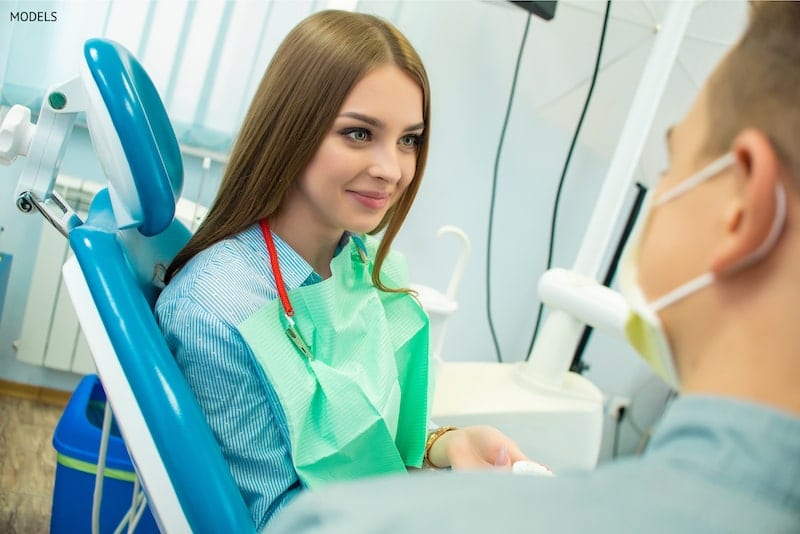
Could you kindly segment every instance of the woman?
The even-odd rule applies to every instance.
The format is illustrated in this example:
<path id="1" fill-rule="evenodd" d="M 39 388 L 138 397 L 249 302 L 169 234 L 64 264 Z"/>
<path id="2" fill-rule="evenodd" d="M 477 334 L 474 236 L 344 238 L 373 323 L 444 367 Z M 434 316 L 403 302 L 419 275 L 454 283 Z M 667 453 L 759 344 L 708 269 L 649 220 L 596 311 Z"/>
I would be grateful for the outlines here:
<path id="1" fill-rule="evenodd" d="M 507 437 L 489 427 L 427 431 L 428 389 L 428 321 L 408 290 L 401 259 L 389 251 L 419 187 L 427 156 L 430 113 L 430 86 L 420 58 L 403 35 L 387 22 L 366 14 L 326 11 L 309 16 L 290 32 L 275 54 L 252 101 L 215 200 L 203 224 L 167 270 L 167 283 L 155 308 L 160 325 L 217 438 L 258 529 L 301 487 L 312 487 L 330 481 L 397 472 L 426 463 L 435 467 L 509 466 L 524 457 Z M 366 235 L 385 230 L 381 243 Z"/>

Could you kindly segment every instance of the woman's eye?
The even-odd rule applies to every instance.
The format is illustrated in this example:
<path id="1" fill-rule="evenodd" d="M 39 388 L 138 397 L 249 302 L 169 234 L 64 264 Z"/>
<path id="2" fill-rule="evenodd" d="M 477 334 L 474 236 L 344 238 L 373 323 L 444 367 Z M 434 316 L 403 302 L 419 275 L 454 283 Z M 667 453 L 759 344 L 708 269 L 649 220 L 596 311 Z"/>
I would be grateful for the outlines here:
<path id="1" fill-rule="evenodd" d="M 418 147 L 421 143 L 421 136 L 417 134 L 409 135 L 403 136 L 400 140 L 400 144 L 405 147 Z"/>
<path id="2" fill-rule="evenodd" d="M 365 142 L 369 140 L 371 136 L 369 131 L 363 128 L 351 128 L 343 131 L 342 134 L 354 141 L 361 143 Z"/>

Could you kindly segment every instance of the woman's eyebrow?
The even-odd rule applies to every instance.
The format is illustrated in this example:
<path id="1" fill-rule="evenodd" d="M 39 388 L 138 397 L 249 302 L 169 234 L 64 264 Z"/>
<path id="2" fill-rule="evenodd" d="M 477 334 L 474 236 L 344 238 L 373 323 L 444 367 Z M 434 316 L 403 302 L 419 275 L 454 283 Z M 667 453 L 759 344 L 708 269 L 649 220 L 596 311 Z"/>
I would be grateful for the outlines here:
<path id="1" fill-rule="evenodd" d="M 345 112 L 341 114 L 340 113 L 340 117 L 346 117 L 353 118 L 366 123 L 374 127 L 379 128 L 384 128 L 384 123 L 378 119 L 373 117 L 356 112 Z"/>
<path id="2" fill-rule="evenodd" d="M 376 118 L 356 112 L 345 112 L 339 115 L 342 117 L 346 117 L 355 119 L 366 123 L 376 128 L 384 128 L 385 124 L 380 120 Z M 404 132 L 416 131 L 424 128 L 424 121 L 405 128 Z"/>

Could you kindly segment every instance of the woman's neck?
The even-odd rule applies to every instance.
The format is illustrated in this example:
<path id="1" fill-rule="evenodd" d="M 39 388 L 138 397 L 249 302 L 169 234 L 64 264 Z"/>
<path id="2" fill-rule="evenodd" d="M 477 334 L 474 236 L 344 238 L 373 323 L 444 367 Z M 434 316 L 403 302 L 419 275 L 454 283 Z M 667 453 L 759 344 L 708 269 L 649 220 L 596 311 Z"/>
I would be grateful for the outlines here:
<path id="1" fill-rule="evenodd" d="M 339 243 L 343 232 L 324 228 L 320 226 L 308 223 L 309 219 L 303 216 L 292 216 L 292 212 L 277 213 L 269 219 L 270 229 L 291 247 L 296 252 L 307 261 L 314 271 L 324 279 L 331 277 L 330 264 Z"/>

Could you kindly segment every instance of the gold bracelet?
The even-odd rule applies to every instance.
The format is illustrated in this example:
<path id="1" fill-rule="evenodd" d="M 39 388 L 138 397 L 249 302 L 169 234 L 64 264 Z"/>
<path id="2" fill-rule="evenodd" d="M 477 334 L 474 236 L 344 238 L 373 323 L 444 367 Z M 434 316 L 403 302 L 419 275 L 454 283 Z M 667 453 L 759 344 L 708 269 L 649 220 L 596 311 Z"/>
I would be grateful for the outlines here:
<path id="1" fill-rule="evenodd" d="M 427 438 L 423 460 L 424 465 L 436 469 L 441 469 L 432 463 L 429 456 L 433 445 L 441 436 L 450 431 L 457 430 L 457 427 L 453 426 L 444 426 L 437 429 L 429 434 Z"/>

